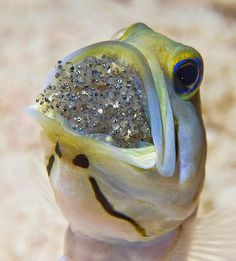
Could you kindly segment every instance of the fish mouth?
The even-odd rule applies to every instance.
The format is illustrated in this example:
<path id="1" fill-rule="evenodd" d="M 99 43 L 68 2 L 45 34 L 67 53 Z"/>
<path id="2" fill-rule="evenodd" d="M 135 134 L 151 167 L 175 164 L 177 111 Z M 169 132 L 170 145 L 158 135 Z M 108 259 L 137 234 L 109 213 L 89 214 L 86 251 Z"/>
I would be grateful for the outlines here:
<path id="1" fill-rule="evenodd" d="M 60 123 L 66 131 L 76 136 L 87 137 L 102 142 L 119 150 L 128 151 L 134 154 L 140 150 L 142 155 L 147 148 L 156 151 L 155 162 L 159 174 L 163 176 L 169 177 L 174 175 L 175 167 L 175 141 L 173 123 L 173 116 L 167 91 L 159 96 L 158 89 L 166 89 L 164 80 L 157 82 L 154 76 L 162 72 L 153 61 L 147 60 L 145 54 L 130 44 L 118 41 L 107 41 L 86 47 L 73 53 L 57 63 L 56 67 L 49 76 L 46 87 L 36 100 L 36 104 L 32 109 L 42 113 L 46 116 Z M 164 113 L 162 113 L 161 104 L 165 104 Z M 149 166 L 153 167 L 153 161 Z"/>
<path id="2" fill-rule="evenodd" d="M 116 57 L 107 57 L 104 53 L 99 57 L 91 56 L 78 63 L 58 61 L 55 69 L 54 76 L 40 95 L 36 99 L 39 109 L 46 114 L 53 114 L 55 118 L 62 115 L 69 128 L 80 135 L 92 135 L 104 140 L 112 145 L 123 148 L 136 148 L 153 144 L 147 110 L 147 98 L 142 81 L 138 73 L 128 65 L 120 62 Z"/>

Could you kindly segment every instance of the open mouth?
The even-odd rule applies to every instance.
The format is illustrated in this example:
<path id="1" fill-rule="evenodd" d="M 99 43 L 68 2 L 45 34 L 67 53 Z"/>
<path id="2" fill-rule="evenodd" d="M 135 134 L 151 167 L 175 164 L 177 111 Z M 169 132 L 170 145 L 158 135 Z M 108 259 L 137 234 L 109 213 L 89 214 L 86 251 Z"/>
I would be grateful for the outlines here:
<path id="1" fill-rule="evenodd" d="M 42 127 L 53 132 L 58 132 L 51 126 L 55 124 L 47 120 L 54 120 L 71 136 L 100 142 L 104 145 L 108 145 L 109 149 L 115 149 L 114 153 L 119 159 L 127 161 L 127 154 L 131 154 L 129 163 L 147 168 L 156 164 L 159 174 L 167 177 L 173 176 L 175 169 L 175 151 L 173 115 L 163 72 L 157 60 L 148 55 L 148 60 L 144 53 L 135 47 L 125 42 L 106 41 L 83 48 L 71 54 L 58 63 L 50 75 L 45 89 L 37 98 L 37 104 L 31 108 L 31 113 L 36 120 L 41 122 Z M 139 160 L 132 160 L 138 155 Z M 149 150 L 152 154 L 146 155 Z"/>
<path id="2" fill-rule="evenodd" d="M 69 128 L 80 135 L 99 135 L 112 145 L 123 148 L 135 148 L 153 143 L 152 138 L 149 120 L 145 107 L 147 107 L 147 99 L 142 80 L 138 73 L 130 66 L 119 62 L 117 58 L 112 58 L 105 55 L 101 55 L 98 57 L 90 56 L 77 63 L 70 61 L 64 62 L 58 61 L 54 72 L 45 89 L 36 99 L 40 111 L 44 113 L 62 116 L 66 121 Z"/>

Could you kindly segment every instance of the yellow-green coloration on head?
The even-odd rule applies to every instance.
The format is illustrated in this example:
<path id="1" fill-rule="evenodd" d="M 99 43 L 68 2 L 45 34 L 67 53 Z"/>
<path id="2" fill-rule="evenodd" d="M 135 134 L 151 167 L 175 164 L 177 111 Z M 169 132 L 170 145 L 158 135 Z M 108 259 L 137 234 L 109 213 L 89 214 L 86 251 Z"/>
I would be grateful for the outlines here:
<path id="1" fill-rule="evenodd" d="M 77 231 L 91 238 L 108 241 L 117 242 L 127 241 L 132 242 L 150 241 L 168 233 L 182 224 L 196 209 L 204 178 L 206 147 L 205 134 L 201 116 L 199 93 L 199 88 L 203 71 L 202 59 L 198 52 L 192 48 L 176 42 L 162 35 L 155 32 L 143 24 L 134 24 L 119 39 L 95 44 L 80 50 L 62 60 L 62 66 L 69 62 L 74 66 L 91 57 L 98 59 L 105 56 L 116 60 L 119 67 L 124 67 L 122 72 L 118 70 L 115 74 L 124 73 L 131 68 L 139 78 L 143 89 L 142 102 L 142 119 L 144 124 L 150 127 L 151 138 L 147 138 L 143 143 L 137 143 L 138 135 L 133 138 L 131 129 L 122 141 L 122 147 L 112 142 L 113 138 L 105 133 L 97 133 L 87 132 L 83 134 L 72 128 L 69 123 L 70 110 L 67 116 L 60 115 L 56 110 L 38 103 L 30 109 L 31 114 L 42 126 L 50 145 L 47 149 L 46 160 L 51 183 L 58 203 L 69 222 L 72 231 Z M 47 82 L 54 85 L 58 84 L 54 71 Z M 125 147 L 126 142 L 136 141 L 129 146 Z M 111 84 L 108 92 L 114 92 Z M 115 113 L 116 109 L 115 105 L 111 113 Z M 79 113 L 84 113 L 79 106 Z M 134 112 L 133 117 L 137 117 Z"/>

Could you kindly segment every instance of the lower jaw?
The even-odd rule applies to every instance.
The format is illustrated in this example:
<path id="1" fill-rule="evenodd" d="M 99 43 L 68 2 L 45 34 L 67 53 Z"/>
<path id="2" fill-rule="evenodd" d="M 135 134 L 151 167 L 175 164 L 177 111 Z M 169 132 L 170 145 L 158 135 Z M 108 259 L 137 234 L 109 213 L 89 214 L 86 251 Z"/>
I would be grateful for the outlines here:
<path id="1" fill-rule="evenodd" d="M 65 255 L 63 260 L 68 261 L 135 261 L 160 261 L 167 260 L 171 253 L 178 239 L 180 232 L 181 227 L 180 227 L 161 237 L 157 239 L 148 242 L 122 243 L 112 243 L 101 241 L 94 239 L 86 237 L 78 232 L 73 232 L 69 226 L 66 233 L 65 242 Z"/>

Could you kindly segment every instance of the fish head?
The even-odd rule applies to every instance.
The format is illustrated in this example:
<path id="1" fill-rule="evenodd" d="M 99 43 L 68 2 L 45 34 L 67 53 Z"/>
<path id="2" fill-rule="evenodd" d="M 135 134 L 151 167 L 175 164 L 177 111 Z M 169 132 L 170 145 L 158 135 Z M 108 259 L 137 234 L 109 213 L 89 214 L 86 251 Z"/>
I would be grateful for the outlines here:
<path id="1" fill-rule="evenodd" d="M 170 232 L 183 223 L 196 209 L 203 184 L 206 152 L 206 140 L 201 114 L 199 91 L 203 73 L 203 62 L 201 56 L 195 49 L 174 41 L 154 31 L 145 25 L 139 23 L 133 25 L 112 40 L 94 44 L 76 51 L 58 62 L 55 68 L 50 74 L 44 89 L 37 99 L 36 104 L 27 109 L 31 116 L 42 126 L 47 170 L 57 203 L 70 224 L 72 230 L 97 239 L 136 242 L 152 240 Z"/>

